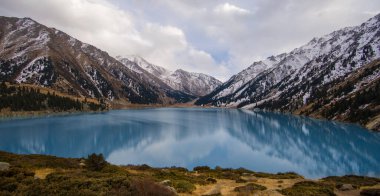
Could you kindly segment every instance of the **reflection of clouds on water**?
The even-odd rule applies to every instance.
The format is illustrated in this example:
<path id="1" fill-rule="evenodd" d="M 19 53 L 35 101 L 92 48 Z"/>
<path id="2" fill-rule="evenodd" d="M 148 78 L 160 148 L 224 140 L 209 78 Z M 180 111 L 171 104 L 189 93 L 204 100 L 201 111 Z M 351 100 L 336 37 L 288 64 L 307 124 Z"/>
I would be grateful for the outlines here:
<path id="1" fill-rule="evenodd" d="M 81 157 L 91 153 L 103 153 L 109 162 L 120 164 L 141 164 L 145 163 L 155 166 L 182 166 L 190 169 L 195 166 L 202 165 L 229 167 L 245 167 L 256 171 L 273 172 L 294 171 L 308 177 L 318 177 L 330 175 L 356 174 L 367 175 L 380 175 L 380 155 L 377 151 L 380 147 L 380 134 L 366 131 L 354 125 L 331 122 L 275 113 L 244 110 L 206 109 L 177 109 L 164 108 L 160 109 L 129 110 L 125 111 L 113 111 L 101 114 L 71 116 L 5 121 L 0 122 L 0 149 L 18 153 L 39 153 L 70 157 Z"/>
<path id="2" fill-rule="evenodd" d="M 303 124 L 302 127 L 302 131 L 305 135 L 309 135 L 309 131 L 310 132 L 308 128 L 307 129 L 306 124 Z"/>
<path id="3" fill-rule="evenodd" d="M 225 143 L 227 140 L 226 132 L 221 131 L 217 131 L 213 133 L 208 132 L 196 139 L 191 137 L 179 138 L 175 137 L 175 132 L 171 131 L 169 133 L 165 133 L 159 136 L 160 138 L 152 143 L 144 142 L 144 140 L 135 147 L 133 148 L 121 148 L 111 152 L 107 159 L 111 162 L 118 164 L 132 163 L 135 164 L 154 164 L 158 166 L 170 166 L 174 165 L 179 166 L 187 166 L 187 163 L 209 156 L 212 151 Z"/>
<path id="4" fill-rule="evenodd" d="M 240 119 L 233 122 L 240 122 L 243 127 L 233 129 L 232 135 L 238 138 L 242 141 L 248 144 L 254 149 L 262 149 L 267 145 L 271 151 L 266 154 L 282 159 L 288 160 L 297 165 L 296 171 L 310 177 L 318 177 L 326 175 L 341 175 L 349 173 L 363 174 L 380 173 L 377 167 L 380 163 L 380 158 L 376 150 L 380 145 L 379 134 L 365 131 L 356 126 L 345 124 L 317 120 L 313 120 L 302 117 L 295 117 L 287 115 L 282 115 L 273 113 L 257 112 L 259 115 L 249 113 L 250 117 L 243 115 L 231 114 L 235 117 Z M 282 126 L 279 128 L 273 124 L 273 117 Z M 264 126 L 266 130 L 265 134 L 261 131 L 253 131 L 262 128 Z M 304 134 L 306 126 L 308 134 Z M 300 170 L 306 170 L 301 173 Z M 364 137 L 365 140 L 359 139 Z M 370 157 L 366 156 L 370 153 Z M 249 114 L 243 111 L 242 113 Z M 251 136 L 248 139 L 247 135 Z"/>

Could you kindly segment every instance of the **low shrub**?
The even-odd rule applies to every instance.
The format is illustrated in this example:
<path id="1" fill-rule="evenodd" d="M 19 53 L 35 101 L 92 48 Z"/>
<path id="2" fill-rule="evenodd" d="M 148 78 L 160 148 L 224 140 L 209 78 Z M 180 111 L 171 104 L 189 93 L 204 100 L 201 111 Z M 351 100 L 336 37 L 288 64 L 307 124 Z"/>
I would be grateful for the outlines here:
<path id="1" fill-rule="evenodd" d="M 266 190 L 267 188 L 264 186 L 253 183 L 250 183 L 244 186 L 240 186 L 235 188 L 234 190 L 235 192 L 239 192 L 241 194 L 250 194 L 256 191 Z"/>
<path id="2" fill-rule="evenodd" d="M 258 173 L 254 173 L 254 176 L 262 178 L 279 179 L 291 179 L 304 178 L 298 174 L 294 172 L 288 172 L 282 173 L 280 172 L 276 174 L 265 173 L 259 172 Z"/>
<path id="3" fill-rule="evenodd" d="M 176 195 L 175 193 L 168 188 L 164 186 L 154 182 L 150 180 L 136 180 L 138 181 L 133 181 L 131 185 L 131 195 L 143 195 L 147 196 L 151 195 L 164 196 L 171 196 Z M 114 194 L 116 190 L 113 190 L 112 190 Z M 117 191 L 121 191 L 119 190 L 117 190 Z M 124 194 L 119 194 L 122 195 Z"/>
<path id="4" fill-rule="evenodd" d="M 292 196 L 297 196 L 301 195 L 306 196 L 335 196 L 334 191 L 334 187 L 328 184 L 321 183 L 317 182 L 307 181 L 302 181 L 304 182 L 299 182 L 295 184 L 290 188 L 283 189 L 278 192 L 282 193 L 283 195 Z"/>
<path id="5" fill-rule="evenodd" d="M 360 195 L 365 196 L 379 196 L 380 194 L 380 189 L 363 189 L 360 193 Z"/>
<path id="6" fill-rule="evenodd" d="M 213 178 L 210 177 L 206 179 L 206 181 L 212 183 L 212 184 L 217 183 L 217 180 Z"/>
<path id="7" fill-rule="evenodd" d="M 137 170 L 148 170 L 152 168 L 150 166 L 146 164 L 141 164 L 143 165 L 139 165 L 134 168 Z"/>
<path id="8" fill-rule="evenodd" d="M 85 162 L 86 162 L 86 166 L 88 170 L 93 171 L 99 171 L 103 169 L 107 164 L 107 163 L 104 158 L 102 154 L 98 154 L 92 153 L 94 154 L 88 155 L 88 156 Z"/>
<path id="9" fill-rule="evenodd" d="M 115 173 L 126 174 L 124 175 L 128 174 L 125 169 L 124 169 L 121 167 L 114 165 L 108 164 L 100 171 L 103 173 Z"/>
<path id="10" fill-rule="evenodd" d="M 198 167 L 194 167 L 193 170 L 196 171 L 201 172 L 210 171 L 211 170 L 210 167 L 206 166 L 196 166 Z"/>
<path id="11" fill-rule="evenodd" d="M 70 169 L 79 168 L 79 159 L 71 158 L 62 158 L 54 156 L 44 155 L 33 155 L 35 154 L 27 155 L 19 155 L 6 152 L 2 151 L 0 151 L 0 160 L 6 162 L 10 163 L 11 166 L 16 167 L 27 169 L 30 168 L 59 168 Z"/>
<path id="12" fill-rule="evenodd" d="M 196 189 L 195 185 L 188 181 L 184 180 L 180 180 L 173 182 L 173 185 L 177 192 L 180 193 L 191 193 Z"/>
<path id="13" fill-rule="evenodd" d="M 186 172 L 190 171 L 186 168 L 182 167 L 179 167 L 173 166 L 168 169 L 173 170 L 181 172 Z"/>
<path id="14" fill-rule="evenodd" d="M 380 179 L 371 177 L 359 176 L 351 175 L 347 175 L 345 176 L 334 176 L 323 178 L 322 181 L 327 182 L 333 183 L 337 187 L 343 184 L 350 184 L 357 188 L 359 188 L 363 186 L 372 186 L 377 184 L 380 183 Z"/>

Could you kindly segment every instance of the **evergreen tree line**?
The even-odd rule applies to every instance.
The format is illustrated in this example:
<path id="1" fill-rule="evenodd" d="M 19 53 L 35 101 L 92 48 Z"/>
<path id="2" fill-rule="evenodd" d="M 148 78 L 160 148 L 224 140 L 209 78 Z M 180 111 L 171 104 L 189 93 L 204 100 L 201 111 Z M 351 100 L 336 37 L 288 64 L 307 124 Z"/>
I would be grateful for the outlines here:
<path id="1" fill-rule="evenodd" d="M 49 93 L 45 94 L 41 93 L 39 89 L 38 90 L 32 88 L 8 86 L 3 82 L 0 85 L 0 109 L 9 108 L 13 111 L 37 111 L 50 109 L 56 111 L 67 111 L 71 110 L 82 111 L 87 108 L 94 111 L 100 110 L 104 110 L 105 108 L 104 104 L 97 104 L 86 101 L 82 102 L 77 99 L 75 100 L 67 97 L 59 96 L 54 93 Z"/>
<path id="2" fill-rule="evenodd" d="M 341 100 L 333 104 L 329 109 L 325 110 L 322 114 L 324 117 L 331 118 L 338 113 L 342 113 L 348 110 L 348 120 L 352 122 L 360 122 L 364 123 L 368 121 L 368 119 L 378 114 L 380 112 L 374 106 L 380 105 L 380 82 L 376 82 L 372 87 L 368 87 L 364 90 L 359 92 L 354 96 L 348 99 Z M 359 107 L 367 104 L 371 104 L 371 107 L 361 108 Z"/>

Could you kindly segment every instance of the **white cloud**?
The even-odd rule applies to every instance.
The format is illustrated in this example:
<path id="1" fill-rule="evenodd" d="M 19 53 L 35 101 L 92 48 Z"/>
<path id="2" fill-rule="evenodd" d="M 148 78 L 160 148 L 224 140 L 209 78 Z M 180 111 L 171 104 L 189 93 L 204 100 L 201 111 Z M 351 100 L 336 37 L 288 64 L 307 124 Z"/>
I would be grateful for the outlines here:
<path id="1" fill-rule="evenodd" d="M 102 0 L 20 0 L 16 2 L 12 0 L 5 0 L 0 3 L 0 14 L 3 15 L 21 17 L 30 17 L 41 23 L 61 30 L 84 42 L 88 43 L 108 52 L 113 56 L 120 55 L 128 55 L 135 54 L 146 58 L 152 62 L 172 70 L 180 68 L 191 71 L 203 72 L 220 76 L 224 79 L 226 74 L 217 71 L 219 66 L 209 54 L 192 46 L 187 40 L 185 33 L 179 28 L 172 25 L 164 25 L 142 20 L 134 16 L 133 13 L 121 9 L 106 1 Z"/>
<path id="2" fill-rule="evenodd" d="M 242 15 L 249 14 L 250 12 L 250 11 L 236 6 L 228 3 L 223 3 L 225 4 L 221 4 L 216 7 L 215 7 L 214 11 L 217 13 L 228 14 L 244 14 Z"/>
<path id="3" fill-rule="evenodd" d="M 307 0 L 213 0 L 206 1 L 202 0 L 185 1 L 181 0 L 163 0 L 157 1 L 143 0 L 3 0 L 0 3 L 0 15 L 23 17 L 27 16 L 49 26 L 58 28 L 83 41 L 94 45 L 108 52 L 112 55 L 124 55 L 137 54 L 156 64 L 172 69 L 182 68 L 186 70 L 207 73 L 223 80 L 247 67 L 255 60 L 259 60 L 271 55 L 289 51 L 309 41 L 314 37 L 321 36 L 343 27 L 357 25 L 378 13 L 380 9 L 380 0 L 321 0 L 317 1 Z"/>

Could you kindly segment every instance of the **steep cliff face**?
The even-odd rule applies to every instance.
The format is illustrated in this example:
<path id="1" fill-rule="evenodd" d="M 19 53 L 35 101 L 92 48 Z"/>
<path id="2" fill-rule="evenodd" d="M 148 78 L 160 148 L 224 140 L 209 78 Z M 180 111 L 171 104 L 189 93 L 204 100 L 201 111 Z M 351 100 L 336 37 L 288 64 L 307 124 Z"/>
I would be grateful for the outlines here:
<path id="1" fill-rule="evenodd" d="M 84 43 L 58 30 L 44 26 L 28 18 L 16 18 L 0 17 L 0 48 L 2 48 L 0 55 L 0 81 L 34 84 L 51 88 L 66 93 L 79 96 L 98 98 L 104 98 L 111 101 L 115 99 L 125 99 L 132 103 L 169 103 L 179 101 L 183 98 L 190 98 L 184 93 L 178 92 L 172 89 L 161 88 L 158 80 L 154 78 L 141 77 L 139 73 L 132 70 L 121 63 L 103 51 L 93 46 Z"/>

